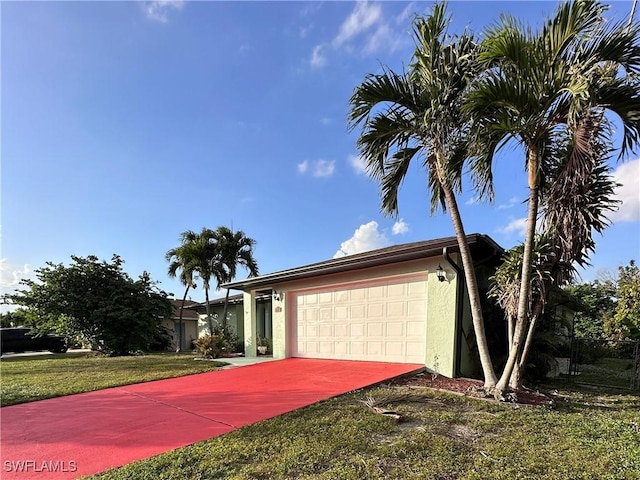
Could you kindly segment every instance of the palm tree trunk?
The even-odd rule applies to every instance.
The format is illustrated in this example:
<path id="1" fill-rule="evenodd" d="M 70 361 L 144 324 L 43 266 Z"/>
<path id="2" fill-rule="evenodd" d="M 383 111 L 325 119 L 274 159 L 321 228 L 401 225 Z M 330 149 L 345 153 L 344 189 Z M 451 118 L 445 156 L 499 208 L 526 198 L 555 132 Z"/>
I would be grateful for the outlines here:
<path id="1" fill-rule="evenodd" d="M 179 344 L 175 352 L 180 352 L 183 345 L 183 327 L 182 329 L 183 321 L 183 311 L 187 296 L 189 290 L 191 286 L 190 284 L 187 284 L 180 309 L 179 316 Z"/>
<path id="2" fill-rule="evenodd" d="M 522 374 L 525 368 L 530 348 L 532 344 L 536 326 L 538 321 L 542 314 L 543 303 L 540 299 L 536 304 L 535 311 L 529 324 L 526 338 L 519 361 L 515 365 L 509 381 L 509 387 L 513 389 L 521 388 L 522 384 Z"/>
<path id="3" fill-rule="evenodd" d="M 515 324 L 513 316 L 510 313 L 507 317 L 508 327 L 508 333 L 507 331 L 508 337 L 507 339 L 508 343 L 508 352 L 510 353 L 512 345 L 514 332 L 514 328 Z"/>
<path id="4" fill-rule="evenodd" d="M 496 377 L 491 358 L 487 344 L 480 298 L 473 262 L 454 192 L 452 190 L 441 174 L 440 178 L 454 228 L 460 250 L 470 304 L 473 324 L 475 334 L 484 378 L 484 389 L 490 392 L 496 384 Z"/>
<path id="5" fill-rule="evenodd" d="M 212 335 L 214 331 L 210 313 L 209 296 L 209 286 L 208 282 L 202 282 L 205 283 L 205 292 L 206 310 L 207 320 L 209 328 L 209 334 Z"/>
<path id="6" fill-rule="evenodd" d="M 226 292 L 224 307 L 223 312 L 223 316 L 222 323 L 223 329 L 226 333 L 227 324 L 227 320 L 228 306 L 230 290 L 228 288 Z"/>
<path id="7" fill-rule="evenodd" d="M 515 364 L 519 361 L 522 350 L 524 336 L 529 316 L 529 300 L 531 288 L 531 280 L 533 256 L 533 250 L 535 239 L 535 232 L 539 202 L 538 169 L 538 155 L 536 150 L 530 147 L 528 153 L 529 160 L 528 164 L 529 176 L 529 203 L 526 234 L 523 255 L 518 309 L 514 336 L 507 361 L 500 379 L 497 384 L 495 394 L 496 398 L 503 398 Z"/>

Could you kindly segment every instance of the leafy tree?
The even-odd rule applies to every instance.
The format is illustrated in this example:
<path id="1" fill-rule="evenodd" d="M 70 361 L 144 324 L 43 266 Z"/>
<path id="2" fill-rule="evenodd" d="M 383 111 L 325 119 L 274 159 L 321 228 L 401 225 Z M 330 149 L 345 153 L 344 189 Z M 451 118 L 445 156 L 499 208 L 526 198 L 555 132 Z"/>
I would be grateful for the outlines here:
<path id="1" fill-rule="evenodd" d="M 555 134 L 554 142 L 548 146 L 546 181 L 541 185 L 542 199 L 541 224 L 545 234 L 536 237 L 533 253 L 531 280 L 527 303 L 526 334 L 523 346 L 519 352 L 514 352 L 516 320 L 521 294 L 521 277 L 524 245 L 520 245 L 508 252 L 495 277 L 494 293 L 506 311 L 509 327 L 509 354 L 517 359 L 508 382 L 511 388 L 519 388 L 533 341 L 536 327 L 542 317 L 552 290 L 571 281 L 575 275 L 575 265 L 587 266 L 589 256 L 595 249 L 594 233 L 601 233 L 608 225 L 606 213 L 614 210 L 618 202 L 614 197 L 615 182 L 609 174 L 608 160 L 611 131 L 599 114 L 588 115 L 582 117 L 577 124 L 578 133 L 563 130 Z M 581 148 L 576 147 L 576 142 L 582 142 Z"/>
<path id="2" fill-rule="evenodd" d="M 158 289 L 146 271 L 137 280 L 133 280 L 122 268 L 124 261 L 117 255 L 113 255 L 111 262 L 101 261 L 95 256 L 82 257 L 72 256 L 72 262 L 69 266 L 47 262 L 46 266 L 35 270 L 36 280 L 22 280 L 21 284 L 28 287 L 8 297 L 13 303 L 23 306 L 39 318 L 36 327 L 41 330 L 62 330 L 68 335 L 79 335 L 96 350 L 112 355 L 125 355 L 135 351 L 148 350 L 161 328 L 161 319 L 172 315 L 172 307 L 164 292 Z"/>
<path id="3" fill-rule="evenodd" d="M 191 288 L 198 288 L 193 278 L 197 273 L 198 256 L 192 255 L 192 249 L 190 243 L 192 236 L 187 232 L 181 233 L 181 245 L 168 251 L 165 257 L 169 263 L 168 274 L 170 278 L 174 278 L 179 274 L 180 281 L 185 287 L 185 291 L 183 296 L 179 314 L 179 344 L 176 351 L 180 351 L 184 342 L 183 337 L 183 313 L 184 307 L 188 293 Z"/>
<path id="4" fill-rule="evenodd" d="M 596 281 L 592 282 L 570 285 L 564 290 L 581 303 L 579 309 L 576 313 L 574 324 L 574 333 L 577 338 L 592 338 L 601 339 L 606 338 L 604 327 L 608 321 L 614 314 L 616 307 L 616 285 L 610 281 Z"/>
<path id="5" fill-rule="evenodd" d="M 251 276 L 258 275 L 258 267 L 253 255 L 254 240 L 248 237 L 241 231 L 234 232 L 225 226 L 220 226 L 215 230 L 204 227 L 199 234 L 189 230 L 181 233 L 181 246 L 167 251 L 166 258 L 170 262 L 169 269 L 169 275 L 174 276 L 180 271 L 180 278 L 187 287 L 183 301 L 186 299 L 187 292 L 196 276 L 202 279 L 205 295 L 205 305 L 208 325 L 210 334 L 214 334 L 215 330 L 210 314 L 209 295 L 211 281 L 215 280 L 218 289 L 224 283 L 230 282 L 236 277 L 238 266 L 246 268 Z M 226 332 L 226 321 L 229 291 L 227 290 L 222 328 Z"/>
<path id="6" fill-rule="evenodd" d="M 618 272 L 617 305 L 615 311 L 615 315 L 607 320 L 605 324 L 605 332 L 611 337 L 617 340 L 628 338 L 631 339 L 640 339 L 640 270 L 633 259 L 628 266 L 620 266 Z"/>
<path id="7" fill-rule="evenodd" d="M 29 326 L 34 323 L 34 319 L 32 314 L 26 309 L 21 308 L 14 311 L 4 313 L 0 314 L 0 325 L 2 328 L 24 326 Z"/>
<path id="8" fill-rule="evenodd" d="M 193 285 L 194 276 L 198 277 L 202 280 L 205 293 L 205 305 L 208 325 L 210 333 L 213 332 L 213 324 L 210 313 L 209 294 L 211 279 L 216 277 L 214 269 L 213 261 L 217 254 L 216 247 L 216 240 L 215 231 L 205 227 L 198 233 L 188 230 L 181 234 L 181 245 L 175 249 L 170 250 L 166 255 L 166 259 L 170 262 L 169 271 L 169 275 L 176 275 L 179 269 L 181 272 L 181 280 L 187 287 L 187 292 L 189 287 Z M 188 281 L 192 283 L 187 286 Z"/>
<path id="9" fill-rule="evenodd" d="M 463 163 L 472 154 L 467 135 L 469 124 L 461 110 L 461 105 L 472 81 L 479 72 L 475 60 L 478 45 L 471 34 L 465 33 L 457 39 L 447 34 L 448 21 L 445 4 L 436 4 L 428 18 L 417 18 L 414 23 L 415 51 L 408 73 L 398 74 L 386 68 L 382 74 L 367 76 L 362 84 L 356 88 L 350 100 L 350 129 L 363 126 L 357 144 L 370 176 L 380 183 L 382 210 L 385 214 L 398 215 L 398 192 L 412 161 L 418 161 L 427 173 L 432 213 L 440 208 L 444 211 L 449 210 L 458 242 L 471 304 L 473 322 L 486 388 L 492 388 L 496 380 L 486 339 L 480 297 L 474 267 L 455 195 L 461 190 L 461 175 Z M 475 177 L 483 194 L 491 196 L 491 178 L 482 163 L 478 163 Z"/>
<path id="10" fill-rule="evenodd" d="M 245 235 L 243 231 L 239 231 L 235 232 L 224 226 L 219 226 L 215 231 L 215 242 L 216 254 L 213 260 L 213 267 L 219 286 L 225 283 L 231 282 L 236 276 L 238 266 L 245 268 L 249 273 L 250 277 L 258 275 L 258 266 L 253 254 L 253 248 L 255 245 L 255 240 Z M 225 299 L 222 323 L 223 332 L 227 330 L 227 315 L 228 309 L 229 289 L 227 289 Z"/>
<path id="11" fill-rule="evenodd" d="M 474 119 L 474 133 L 485 154 L 478 157 L 490 162 L 494 151 L 515 138 L 524 148 L 529 191 L 527 227 L 524 245 L 517 314 L 512 346 L 507 363 L 496 388 L 498 394 L 504 392 L 523 351 L 531 313 L 530 309 L 535 237 L 542 188 L 547 179 L 549 152 L 556 140 L 555 135 L 563 129 L 574 136 L 575 159 L 580 159 L 580 153 L 589 154 L 590 143 L 581 141 L 581 123 L 586 116 L 594 116 L 606 110 L 617 115 L 623 126 L 622 156 L 637 144 L 640 131 L 640 86 L 637 74 L 640 70 L 639 29 L 637 25 L 609 24 L 602 15 L 607 8 L 597 2 L 583 0 L 563 3 L 538 33 L 507 16 L 503 16 L 501 23 L 488 31 L 482 44 L 479 59 L 486 69 L 466 99 L 465 109 Z M 572 168 L 580 168 L 579 162 L 566 165 L 570 177 Z"/>

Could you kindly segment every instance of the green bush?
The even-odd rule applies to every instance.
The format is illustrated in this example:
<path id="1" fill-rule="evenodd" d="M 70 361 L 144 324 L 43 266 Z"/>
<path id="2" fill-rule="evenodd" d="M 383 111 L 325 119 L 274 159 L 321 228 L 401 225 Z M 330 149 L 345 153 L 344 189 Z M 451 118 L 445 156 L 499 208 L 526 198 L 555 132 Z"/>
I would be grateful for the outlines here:
<path id="1" fill-rule="evenodd" d="M 204 358 L 218 358 L 230 351 L 229 345 L 223 337 L 218 335 L 205 335 L 194 341 L 195 351 Z"/>
<path id="2" fill-rule="evenodd" d="M 238 337 L 229 327 L 228 325 L 224 326 L 223 325 L 215 324 L 213 331 L 213 335 L 223 338 L 227 345 L 229 353 L 244 352 L 244 344 Z"/>

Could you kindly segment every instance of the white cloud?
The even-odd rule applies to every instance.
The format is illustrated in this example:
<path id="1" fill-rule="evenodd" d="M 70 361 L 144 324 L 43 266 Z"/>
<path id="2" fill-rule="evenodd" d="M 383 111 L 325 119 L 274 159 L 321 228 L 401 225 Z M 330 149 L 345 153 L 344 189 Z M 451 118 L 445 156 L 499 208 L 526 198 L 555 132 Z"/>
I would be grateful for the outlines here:
<path id="1" fill-rule="evenodd" d="M 309 167 L 309 161 L 305 160 L 305 161 L 297 165 L 298 172 L 302 174 L 306 173 Z"/>
<path id="2" fill-rule="evenodd" d="M 25 264 L 21 267 L 17 267 L 9 263 L 8 258 L 0 258 L 0 286 L 3 288 L 12 288 L 18 286 L 21 279 L 30 277 L 32 273 L 33 273 L 29 264 Z"/>
<path id="3" fill-rule="evenodd" d="M 349 155 L 348 157 L 348 161 L 354 170 L 358 175 L 365 174 L 366 174 L 366 166 L 364 161 L 360 156 L 356 155 Z"/>
<path id="4" fill-rule="evenodd" d="M 162 23 L 167 23 L 170 10 L 176 10 L 180 11 L 184 6 L 184 0 L 156 0 L 145 2 L 143 5 L 144 11 L 148 19 Z"/>
<path id="5" fill-rule="evenodd" d="M 396 35 L 387 24 L 380 24 L 375 31 L 367 40 L 364 52 L 368 54 L 373 54 L 385 48 L 392 52 L 396 50 L 398 45 L 399 41 Z"/>
<path id="6" fill-rule="evenodd" d="M 392 234 L 395 235 L 401 235 L 407 233 L 409 230 L 409 225 L 401 218 L 400 220 L 396 221 L 392 227 Z"/>
<path id="7" fill-rule="evenodd" d="M 25 264 L 21 266 L 16 266 L 10 263 L 7 258 L 0 258 L 0 293 L 2 295 L 15 293 L 20 287 L 20 281 L 23 279 L 35 279 L 34 273 L 29 264 Z M 14 310 L 18 307 L 14 305 L 0 304 L 0 312 L 4 313 L 10 311 Z"/>
<path id="8" fill-rule="evenodd" d="M 406 24 L 412 17 L 416 12 L 416 2 L 410 2 L 405 8 L 396 18 L 396 23 L 401 24 Z"/>
<path id="9" fill-rule="evenodd" d="M 361 1 L 356 3 L 355 8 L 343 23 L 338 34 L 334 40 L 334 44 L 338 46 L 342 45 L 350 40 L 354 37 L 370 28 L 380 21 L 382 16 L 381 6 L 378 4 L 371 4 L 366 1 Z"/>
<path id="10" fill-rule="evenodd" d="M 316 45 L 313 50 L 310 61 L 310 65 L 314 68 L 321 68 L 327 64 L 327 56 L 323 53 L 324 45 Z"/>
<path id="11" fill-rule="evenodd" d="M 499 205 L 497 208 L 500 209 L 508 209 L 514 207 L 518 202 L 519 204 L 519 199 L 516 197 L 511 197 L 513 198 L 509 199 L 507 203 Z"/>
<path id="12" fill-rule="evenodd" d="M 324 126 L 327 126 L 331 124 L 332 123 L 332 119 L 328 117 L 323 117 L 320 119 L 320 123 Z"/>
<path id="13" fill-rule="evenodd" d="M 478 203 L 479 201 L 479 197 L 475 196 L 476 197 L 472 197 L 465 201 L 465 204 L 468 205 L 474 205 Z"/>
<path id="14" fill-rule="evenodd" d="M 506 226 L 497 228 L 498 232 L 505 234 L 511 234 L 516 233 L 521 236 L 524 236 L 525 234 L 527 223 L 527 217 L 522 218 L 512 219 Z"/>
<path id="15" fill-rule="evenodd" d="M 399 24 L 408 25 L 408 18 L 411 5 L 399 16 L 391 19 L 387 22 L 383 13 L 381 3 L 372 3 L 365 0 L 356 2 L 355 6 L 343 23 L 338 32 L 331 42 L 315 45 L 309 62 L 312 68 L 318 69 L 327 65 L 328 61 L 327 50 L 333 51 L 343 49 L 352 54 L 372 55 L 384 50 L 391 52 L 396 50 L 405 43 L 410 44 L 412 40 L 405 27 L 399 30 Z M 354 44 L 360 42 L 358 46 Z"/>
<path id="16" fill-rule="evenodd" d="M 313 176 L 318 177 L 328 177 L 332 176 L 335 170 L 335 161 L 333 160 L 330 161 L 326 160 L 317 160 L 314 164 Z"/>
<path id="17" fill-rule="evenodd" d="M 298 171 L 299 173 L 304 174 L 310 172 L 312 176 L 317 177 L 328 177 L 332 176 L 335 170 L 335 160 L 321 160 L 323 159 L 310 162 L 307 160 L 297 165 Z"/>
<path id="18" fill-rule="evenodd" d="M 378 223 L 374 221 L 370 221 L 369 223 L 363 224 L 356 229 L 352 237 L 341 243 L 340 248 L 335 254 L 333 258 L 339 258 L 388 246 L 390 243 L 384 233 L 378 230 Z"/>
<path id="19" fill-rule="evenodd" d="M 636 159 L 622 164 L 614 171 L 612 176 L 617 183 L 622 185 L 616 189 L 616 198 L 622 201 L 617 211 L 610 215 L 612 222 L 633 222 L 640 221 L 640 159 Z"/>

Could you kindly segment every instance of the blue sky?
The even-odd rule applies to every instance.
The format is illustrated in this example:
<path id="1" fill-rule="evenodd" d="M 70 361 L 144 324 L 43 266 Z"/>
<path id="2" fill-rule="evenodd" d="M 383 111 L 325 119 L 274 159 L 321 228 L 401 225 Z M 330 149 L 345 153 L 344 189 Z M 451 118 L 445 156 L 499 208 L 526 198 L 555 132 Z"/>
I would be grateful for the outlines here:
<path id="1" fill-rule="evenodd" d="M 411 20 L 414 14 L 429 13 L 431 2 L 42 2 L 2 2 L 1 11 L 2 288 L 11 292 L 19 278 L 33 277 L 33 270 L 48 261 L 69 263 L 71 255 L 96 255 L 107 260 L 116 252 L 126 261 L 125 268 L 134 278 L 147 269 L 164 290 L 181 295 L 182 287 L 166 275 L 165 251 L 178 245 L 181 231 L 228 225 L 257 240 L 255 253 L 262 274 L 383 246 L 453 235 L 451 223 L 446 215 L 430 216 L 423 171 L 415 167 L 401 190 L 399 219 L 381 216 L 377 185 L 363 174 L 355 145 L 357 132 L 347 132 L 348 97 L 367 74 L 379 72 L 381 64 L 399 70 L 409 62 L 412 51 Z M 469 184 L 459 200 L 467 232 L 487 233 L 506 249 L 521 241 L 527 191 L 521 152 L 513 148 L 502 153 L 496 161 L 496 202 L 492 205 L 476 203 Z M 613 163 L 623 205 L 598 245 L 592 268 L 582 274 L 586 281 L 640 256 L 640 163 L 636 154 L 623 163 Z M 453 33 L 467 27 L 479 33 L 506 11 L 536 26 L 555 9 L 556 2 L 450 2 Z M 632 2 L 614 2 L 607 16 L 622 21 L 628 18 Z M 204 300 L 201 289 L 191 295 L 194 300 Z"/>

